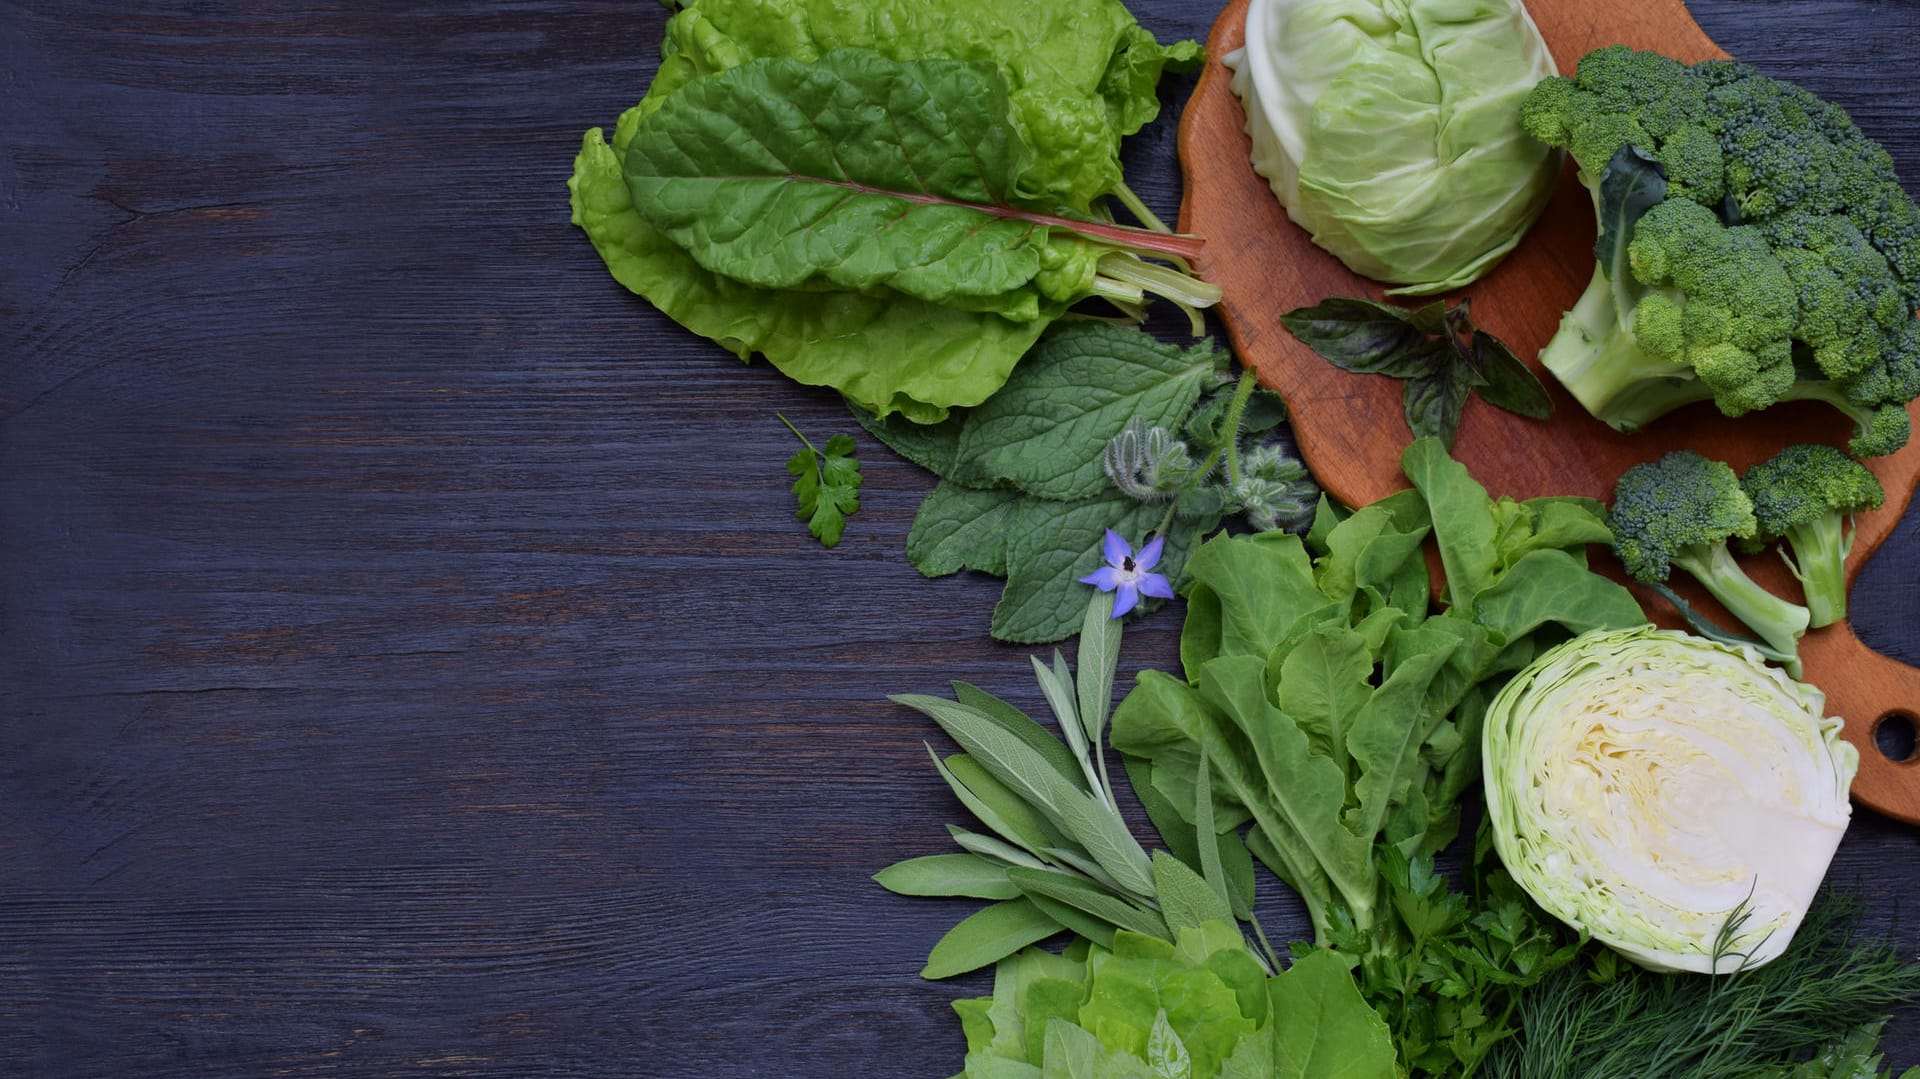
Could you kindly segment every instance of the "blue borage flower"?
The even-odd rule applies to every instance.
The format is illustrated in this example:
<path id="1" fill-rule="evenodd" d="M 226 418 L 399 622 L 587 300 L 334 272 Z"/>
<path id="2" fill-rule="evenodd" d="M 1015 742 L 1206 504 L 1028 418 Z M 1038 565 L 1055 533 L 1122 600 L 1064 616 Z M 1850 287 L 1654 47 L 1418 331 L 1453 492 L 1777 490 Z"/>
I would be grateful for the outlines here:
<path id="1" fill-rule="evenodd" d="M 1103 556 L 1107 564 L 1091 574 L 1078 580 L 1102 591 L 1116 593 L 1112 616 L 1120 617 L 1132 610 L 1142 595 L 1165 599 L 1174 598 L 1173 589 L 1164 575 L 1149 572 L 1159 560 L 1164 546 L 1164 537 L 1156 536 L 1136 554 L 1129 543 L 1117 533 L 1108 528 L 1103 541 Z"/>

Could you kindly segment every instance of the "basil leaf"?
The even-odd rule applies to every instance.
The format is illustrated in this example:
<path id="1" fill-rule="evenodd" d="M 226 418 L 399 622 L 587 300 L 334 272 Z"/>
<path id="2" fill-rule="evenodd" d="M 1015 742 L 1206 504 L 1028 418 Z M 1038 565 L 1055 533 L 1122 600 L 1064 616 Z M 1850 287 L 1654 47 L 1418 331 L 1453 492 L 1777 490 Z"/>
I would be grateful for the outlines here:
<path id="1" fill-rule="evenodd" d="M 1406 421 L 1415 439 L 1434 438 L 1450 450 L 1454 441 L 1466 400 L 1472 387 L 1473 376 L 1458 365 L 1451 364 L 1406 381 L 1403 404 Z"/>
<path id="2" fill-rule="evenodd" d="M 1282 321 L 1291 333 L 1323 358 L 1348 372 L 1382 374 L 1402 379 L 1427 372 L 1432 360 L 1415 354 L 1429 335 L 1410 323 L 1407 311 L 1391 305 L 1353 298 L 1335 298 L 1282 315 Z"/>
<path id="3" fill-rule="evenodd" d="M 1507 411 L 1532 418 L 1543 419 L 1551 416 L 1553 405 L 1546 389 L 1537 377 L 1505 344 L 1483 330 L 1474 330 L 1472 336 L 1469 364 L 1482 381 L 1475 389 L 1488 403 Z"/>

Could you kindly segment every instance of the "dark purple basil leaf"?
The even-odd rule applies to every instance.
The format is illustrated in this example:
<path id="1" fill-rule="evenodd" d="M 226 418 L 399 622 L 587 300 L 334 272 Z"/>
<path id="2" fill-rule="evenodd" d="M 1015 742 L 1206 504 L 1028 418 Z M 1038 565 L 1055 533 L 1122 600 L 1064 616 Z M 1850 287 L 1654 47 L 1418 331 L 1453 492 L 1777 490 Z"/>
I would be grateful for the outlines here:
<path id="1" fill-rule="evenodd" d="M 1451 322 L 1451 317 L 1443 301 L 1435 301 L 1408 314 L 1407 321 L 1422 333 L 1432 336 L 1438 336 L 1447 333 Z"/>
<path id="2" fill-rule="evenodd" d="M 1308 307 L 1297 309 L 1282 316 L 1283 324 L 1303 343 L 1337 367 L 1350 372 L 1382 374 L 1405 379 L 1425 372 L 1423 367 L 1407 367 L 1409 354 L 1423 347 L 1429 335 L 1408 323 L 1408 313 L 1397 307 L 1361 299 L 1336 298 Z"/>
<path id="3" fill-rule="evenodd" d="M 1499 340 L 1483 330 L 1474 330 L 1470 364 L 1481 383 L 1475 390 L 1489 404 L 1520 415 L 1538 419 L 1549 418 L 1553 409 L 1552 400 L 1536 375 Z"/>
<path id="4" fill-rule="evenodd" d="M 1452 365 L 1440 369 L 1429 375 L 1406 380 L 1404 406 L 1407 423 L 1415 438 L 1437 437 L 1445 448 L 1451 449 L 1474 376 L 1462 366 Z"/>

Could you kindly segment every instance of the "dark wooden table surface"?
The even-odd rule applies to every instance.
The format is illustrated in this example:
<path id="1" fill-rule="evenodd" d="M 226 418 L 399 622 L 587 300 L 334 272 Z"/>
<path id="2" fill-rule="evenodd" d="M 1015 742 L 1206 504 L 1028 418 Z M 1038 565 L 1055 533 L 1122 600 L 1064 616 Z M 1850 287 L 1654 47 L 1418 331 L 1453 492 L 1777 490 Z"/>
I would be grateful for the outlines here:
<path id="1" fill-rule="evenodd" d="M 932 725 L 884 700 L 962 677 L 1030 701 L 1025 652 L 986 638 L 996 581 L 920 578 L 904 559 L 903 537 L 930 478 L 862 438 L 866 503 L 837 550 L 821 550 L 791 517 L 782 412 L 815 435 L 851 428 L 838 403 L 685 333 L 615 284 L 568 217 L 564 183 L 583 128 L 610 122 L 648 83 L 665 10 L 639 0 L 323 4 L 293 0 L 0 0 L 0 1075 L 245 1076 L 294 1074 L 835 1076 L 948 1074 L 963 1048 L 949 1000 L 985 991 L 984 976 L 934 984 L 915 976 L 927 949 L 969 904 L 895 899 L 867 879 L 893 859 L 947 849 L 941 825 L 960 813 L 924 757 Z M 1845 103 L 1920 190 L 1920 7 L 1909 0 L 1699 0 L 1696 16 L 1733 53 Z M 1910 951 L 1919 943 L 1920 831 L 1861 813 L 1833 872 Z M 1910 518 L 1855 593 L 1862 634 L 1887 653 L 1920 663 L 1920 527 Z M 1172 120 L 1191 82 L 1166 83 L 1167 117 L 1128 146 L 1129 179 L 1165 214 L 1178 204 Z M 1162 37 L 1203 36 L 1215 12 L 1209 0 L 1136 0 L 1139 18 Z M 1122 667 L 1172 666 L 1178 615 L 1166 612 L 1131 631 Z M 1889 1041 L 1901 1063 L 1920 1063 L 1912 1014 Z M 1266 884 L 1280 932 L 1302 922 Z"/>

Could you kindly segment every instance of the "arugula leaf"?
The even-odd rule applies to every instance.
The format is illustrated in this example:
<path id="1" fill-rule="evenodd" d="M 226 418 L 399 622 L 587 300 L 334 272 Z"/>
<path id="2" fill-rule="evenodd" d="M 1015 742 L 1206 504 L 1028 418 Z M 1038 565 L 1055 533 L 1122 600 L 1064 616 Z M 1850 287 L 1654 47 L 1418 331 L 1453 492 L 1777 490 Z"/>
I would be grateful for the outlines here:
<path id="1" fill-rule="evenodd" d="M 842 537 L 846 517 L 859 509 L 858 491 L 862 483 L 852 436 L 837 434 L 829 439 L 822 453 L 783 415 L 775 415 L 804 445 L 786 463 L 787 471 L 795 477 L 791 488 L 798 502 L 797 518 L 807 521 L 809 532 L 827 548 L 835 547 Z"/>
<path id="2" fill-rule="evenodd" d="M 1497 338 L 1473 326 L 1466 299 L 1450 310 L 1440 301 L 1415 310 L 1358 298 L 1335 298 L 1282 315 L 1282 322 L 1296 338 L 1334 365 L 1352 373 L 1384 375 L 1405 381 L 1403 404 L 1406 421 L 1415 438 L 1436 437 L 1445 448 L 1452 446 L 1468 396 L 1476 392 L 1491 405 L 1535 419 L 1550 416 L 1553 402 L 1535 375 Z"/>

